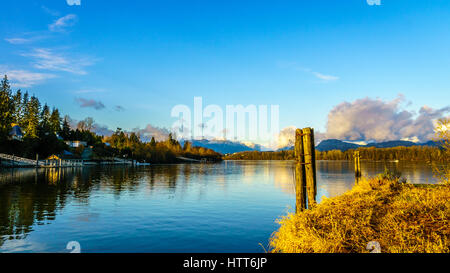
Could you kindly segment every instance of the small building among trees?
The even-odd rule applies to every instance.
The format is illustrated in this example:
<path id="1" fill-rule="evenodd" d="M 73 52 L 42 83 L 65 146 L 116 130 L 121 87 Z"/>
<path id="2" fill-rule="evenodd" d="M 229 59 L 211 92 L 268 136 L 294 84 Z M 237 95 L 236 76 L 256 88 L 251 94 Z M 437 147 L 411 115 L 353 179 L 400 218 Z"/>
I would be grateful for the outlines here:
<path id="1" fill-rule="evenodd" d="M 22 131 L 19 125 L 15 124 L 12 124 L 12 128 L 9 134 L 10 139 L 15 140 L 22 141 L 23 137 L 24 136 Z"/>

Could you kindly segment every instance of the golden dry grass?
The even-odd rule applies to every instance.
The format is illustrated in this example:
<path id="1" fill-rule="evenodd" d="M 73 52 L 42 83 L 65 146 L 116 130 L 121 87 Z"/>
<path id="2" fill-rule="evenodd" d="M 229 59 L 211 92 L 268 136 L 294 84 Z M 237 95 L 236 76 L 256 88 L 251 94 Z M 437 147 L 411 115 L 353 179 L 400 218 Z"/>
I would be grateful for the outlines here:
<path id="1" fill-rule="evenodd" d="M 341 196 L 324 200 L 313 208 L 302 212 L 296 215 L 290 214 L 279 220 L 280 228 L 273 235 L 270 242 L 272 252 L 297 253 L 330 253 L 371 252 L 366 249 L 368 242 L 375 241 L 381 245 L 381 252 L 396 253 L 409 253 L 450 252 L 450 229 L 449 225 L 450 209 L 450 185 L 435 185 L 417 186 L 399 182 L 399 178 L 387 178 L 380 176 L 372 179 L 364 179 L 350 191 Z"/>

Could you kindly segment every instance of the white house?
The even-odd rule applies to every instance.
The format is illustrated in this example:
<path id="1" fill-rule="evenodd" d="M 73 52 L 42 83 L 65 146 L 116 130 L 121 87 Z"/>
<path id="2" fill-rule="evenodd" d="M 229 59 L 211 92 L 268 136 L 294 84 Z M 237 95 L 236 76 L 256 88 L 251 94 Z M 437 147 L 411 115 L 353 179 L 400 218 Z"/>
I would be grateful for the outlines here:
<path id="1" fill-rule="evenodd" d="M 87 142 L 83 141 L 65 141 L 65 142 L 69 147 L 73 148 L 77 148 L 81 146 L 85 146 L 85 147 L 87 146 Z"/>

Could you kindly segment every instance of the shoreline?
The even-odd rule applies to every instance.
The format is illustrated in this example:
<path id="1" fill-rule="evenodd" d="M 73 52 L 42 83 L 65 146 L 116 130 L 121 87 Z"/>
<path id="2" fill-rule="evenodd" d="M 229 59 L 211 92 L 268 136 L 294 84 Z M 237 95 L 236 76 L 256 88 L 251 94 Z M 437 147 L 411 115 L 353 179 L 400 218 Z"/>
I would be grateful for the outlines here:
<path id="1" fill-rule="evenodd" d="M 184 161 L 173 163 L 142 163 L 138 164 L 126 163 L 114 163 L 106 162 L 86 164 L 82 165 L 66 166 L 40 166 L 36 167 L 35 165 L 8 165 L 0 164 L 0 169 L 44 169 L 67 168 L 77 168 L 92 167 L 115 166 L 139 167 L 157 166 L 172 165 L 197 164 L 215 164 L 220 163 L 225 161 L 224 159 L 223 161 L 211 162 L 194 162 Z"/>

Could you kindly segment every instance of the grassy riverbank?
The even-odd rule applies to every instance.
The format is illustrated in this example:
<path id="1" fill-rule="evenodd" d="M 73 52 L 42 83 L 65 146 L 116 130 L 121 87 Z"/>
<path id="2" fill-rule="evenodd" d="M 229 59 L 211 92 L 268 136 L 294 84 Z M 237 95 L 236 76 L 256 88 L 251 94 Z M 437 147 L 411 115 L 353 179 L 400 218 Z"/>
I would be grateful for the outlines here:
<path id="1" fill-rule="evenodd" d="M 350 191 L 341 196 L 324 200 L 318 205 L 310 210 L 306 210 L 296 215 L 291 214 L 279 220 L 280 228 L 271 238 L 272 252 L 301 253 L 335 253 L 370 252 L 366 249 L 368 242 L 375 241 L 381 245 L 381 252 L 396 253 L 450 252 L 450 230 L 449 226 L 450 210 L 450 185 L 414 185 L 400 182 L 396 179 L 380 176 L 375 178 L 363 180 Z"/>

